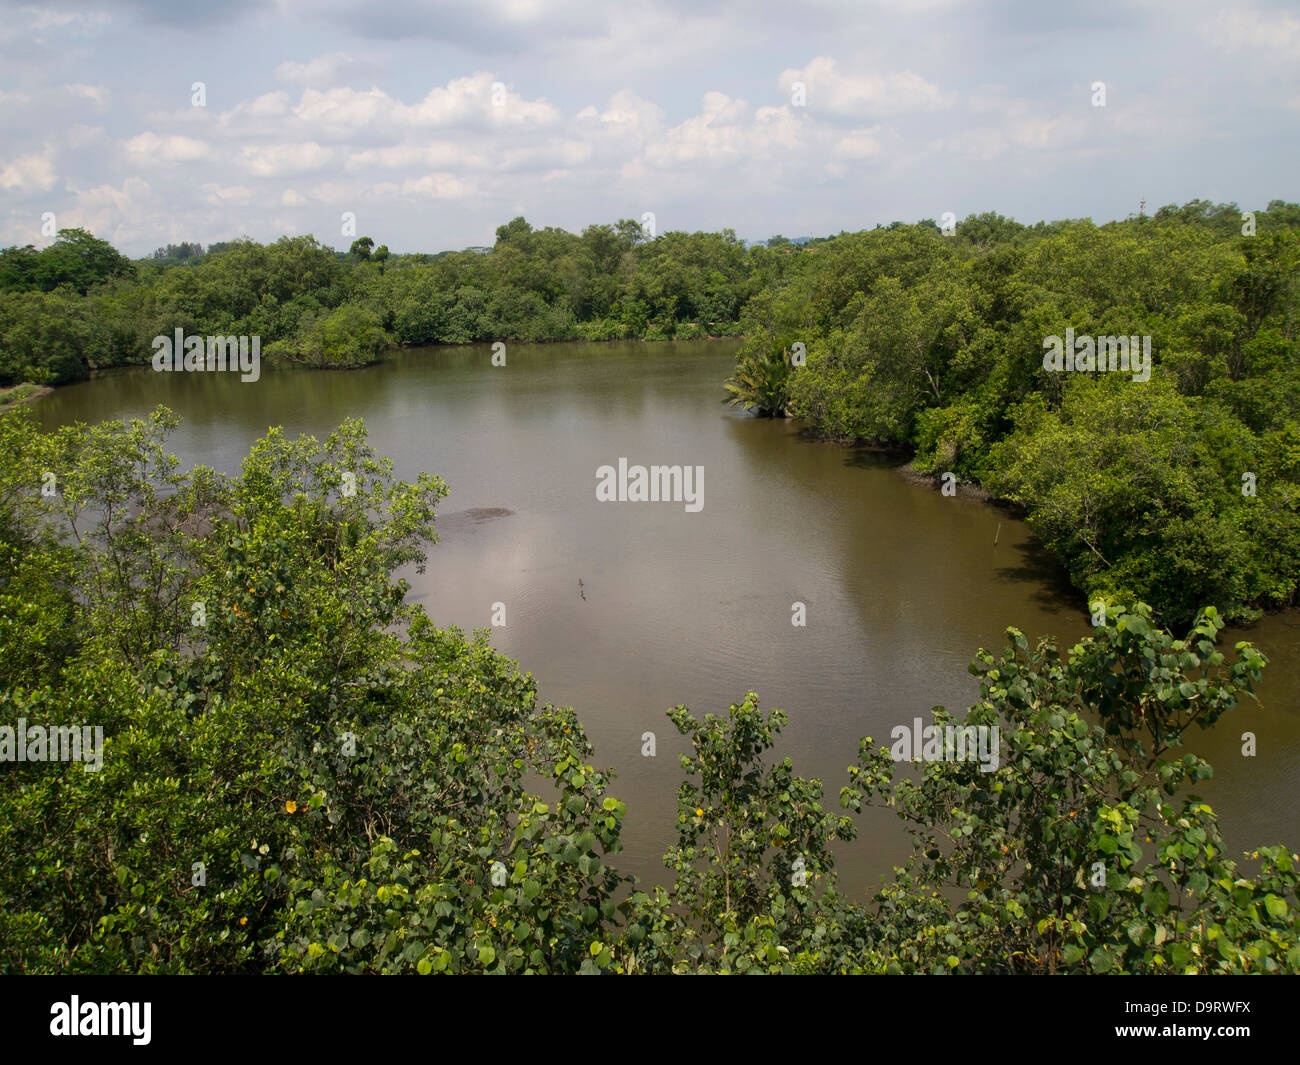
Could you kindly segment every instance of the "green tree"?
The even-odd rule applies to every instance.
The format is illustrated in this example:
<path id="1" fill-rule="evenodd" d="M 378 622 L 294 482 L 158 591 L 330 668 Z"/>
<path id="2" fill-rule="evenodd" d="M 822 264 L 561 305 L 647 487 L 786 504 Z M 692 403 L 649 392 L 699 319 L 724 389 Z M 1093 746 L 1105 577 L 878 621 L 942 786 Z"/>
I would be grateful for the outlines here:
<path id="1" fill-rule="evenodd" d="M 7 295 L 0 302 L 0 384 L 30 381 L 40 384 L 57 384 L 85 378 L 93 367 L 109 362 L 111 336 L 102 319 L 95 315 L 93 307 L 66 289 L 50 292 L 32 291 Z"/>
<path id="2" fill-rule="evenodd" d="M 981 701 L 968 713 L 964 725 L 1001 729 L 1005 759 L 992 774 L 970 761 L 928 761 L 919 780 L 895 780 L 895 763 L 887 750 L 866 739 L 841 800 L 855 810 L 869 803 L 889 804 L 912 826 L 916 853 L 877 899 L 876 927 L 884 930 L 866 958 L 866 969 L 899 972 L 1293 972 L 1300 964 L 1297 857 L 1281 847 L 1259 849 L 1260 871 L 1251 878 L 1230 859 L 1211 807 L 1186 789 L 1210 777 L 1210 766 L 1193 754 L 1178 754 L 1189 727 L 1209 728 L 1252 693 L 1267 660 L 1248 643 L 1239 643 L 1230 658 L 1214 646 L 1225 622 L 1209 607 L 1183 640 L 1153 626 L 1149 607 L 1107 604 L 1105 623 L 1063 655 L 1050 640 L 1031 650 L 1022 633 L 1008 629 L 1009 647 L 1000 657 L 982 651 L 972 669 L 981 677 Z M 936 707 L 936 725 L 952 720 Z"/>
<path id="3" fill-rule="evenodd" d="M 373 314 L 353 304 L 346 304 L 329 313 L 304 319 L 296 336 L 288 340 L 278 341 L 267 348 L 267 355 L 320 368 L 346 369 L 367 365 L 376 361 L 389 344 L 389 338 Z"/>
<path id="4" fill-rule="evenodd" d="M 732 377 L 723 384 L 730 396 L 722 401 L 729 405 L 753 408 L 761 417 L 785 416 L 788 402 L 787 382 L 794 370 L 792 350 L 788 342 L 772 338 L 751 341 L 737 358 L 737 366 Z"/>
<path id="5" fill-rule="evenodd" d="M 63 285 L 83 295 L 94 286 L 115 277 L 131 277 L 134 272 L 133 264 L 113 248 L 111 244 L 80 228 L 59 230 L 56 241 L 38 254 L 34 275 L 36 286 L 47 293 Z"/>
<path id="6" fill-rule="evenodd" d="M 323 442 L 271 432 L 254 446 L 237 479 L 201 468 L 182 474 L 161 448 L 176 419 L 160 410 L 150 420 L 38 433 L 29 415 L 0 416 L 0 450 L 6 457 L 0 519 L 0 632 L 5 634 L 3 718 L 98 725 L 109 740 L 97 773 L 55 763 L 6 764 L 0 780 L 0 965 L 10 972 L 567 971 L 608 967 L 613 939 L 614 895 L 623 881 L 600 857 L 617 851 L 624 804 L 604 794 L 607 778 L 588 763 L 590 748 L 571 711 L 538 706 L 535 685 L 477 637 L 434 629 L 393 575 L 402 565 L 421 565 L 445 485 L 433 476 L 400 483 L 368 446 L 360 423 L 347 422 Z M 42 469 L 57 470 L 60 493 L 40 495 Z"/>
<path id="7" fill-rule="evenodd" d="M 639 893 L 630 901 L 623 967 L 654 971 L 793 972 L 797 954 L 827 941 L 826 916 L 836 903 L 831 845 L 835 839 L 852 840 L 856 833 L 851 818 L 832 816 L 822 808 L 822 782 L 795 777 L 789 758 L 767 767 L 762 760 L 787 720 L 783 711 L 760 712 L 756 695 L 750 692 L 741 704 L 732 704 L 725 720 L 708 713 L 700 722 L 682 705 L 669 712 L 669 718 L 695 751 L 681 760 L 687 779 L 678 791 L 678 843 L 664 858 L 677 875 L 671 892 Z M 834 936 L 843 933 L 837 920 Z"/>

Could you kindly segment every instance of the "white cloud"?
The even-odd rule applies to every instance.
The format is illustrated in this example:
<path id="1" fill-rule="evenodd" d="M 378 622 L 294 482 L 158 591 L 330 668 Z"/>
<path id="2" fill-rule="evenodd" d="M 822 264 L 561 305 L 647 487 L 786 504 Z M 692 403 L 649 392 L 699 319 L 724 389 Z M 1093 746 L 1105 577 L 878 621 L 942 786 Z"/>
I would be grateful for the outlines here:
<path id="1" fill-rule="evenodd" d="M 491 73 L 479 72 L 431 89 L 424 98 L 412 105 L 406 105 L 377 88 L 358 90 L 344 87 L 326 90 L 306 89 L 292 114 L 327 135 L 343 136 L 363 131 L 374 133 L 468 125 L 490 126 L 549 125 L 560 120 L 560 112 L 544 99 L 527 100 L 508 86 L 500 94 L 493 94 L 497 80 Z"/>
<path id="2" fill-rule="evenodd" d="M 246 186 L 224 186 L 214 183 L 205 183 L 202 188 L 206 202 L 216 207 L 245 206 L 253 200 L 253 190 Z"/>
<path id="3" fill-rule="evenodd" d="M 797 153 L 810 154 L 818 140 L 825 140 L 830 132 L 812 129 L 788 107 L 761 107 L 751 115 L 745 101 L 731 98 L 722 93 L 710 92 L 702 100 L 700 113 L 648 141 L 643 152 L 644 163 L 656 168 L 673 168 L 700 163 L 712 167 L 730 164 L 763 167 L 786 155 Z M 636 167 L 624 172 L 631 177 L 641 171 Z"/>
<path id="4" fill-rule="evenodd" d="M 59 224 L 65 227 L 83 227 L 120 246 L 145 236 L 164 235 L 169 231 L 165 220 L 170 216 L 162 197 L 155 193 L 143 178 L 127 177 L 118 188 L 105 183 L 86 190 L 71 189 L 74 195 L 73 207 L 60 212 Z"/>
<path id="5" fill-rule="evenodd" d="M 1080 116 L 1075 114 L 1067 114 L 1046 118 L 1027 118 L 1011 120 L 1008 124 L 1007 131 L 1012 142 L 1023 148 L 1046 150 L 1067 147 L 1078 144 L 1084 137 L 1084 124 Z"/>
<path id="6" fill-rule="evenodd" d="M 283 116 L 289 112 L 289 95 L 282 91 L 274 91 L 257 97 L 245 104 L 241 104 L 235 110 L 235 114 L 246 114 L 253 117 L 262 118 Z"/>
<path id="7" fill-rule="evenodd" d="M 331 150 L 315 142 L 286 143 L 256 146 L 245 146 L 241 152 L 241 164 L 251 173 L 260 177 L 274 177 L 294 173 L 304 173 L 323 168 L 331 161 L 333 154 Z"/>
<path id="8" fill-rule="evenodd" d="M 347 133 L 367 128 L 382 120 L 390 124 L 393 115 L 402 105 L 377 88 L 361 91 L 345 88 L 327 90 L 305 89 L 293 113 L 301 122 L 319 127 L 325 131 Z"/>
<path id="9" fill-rule="evenodd" d="M 1082 110 L 1050 115 L 1033 108 L 1023 101 L 1011 101 L 1003 107 L 1002 122 L 955 130 L 929 143 L 930 156 L 981 163 L 990 161 L 1011 152 L 1027 153 L 1047 159 L 1065 151 L 1077 153 L 1089 142 L 1089 120 L 1095 113 Z M 1099 116 L 1112 126 L 1116 124 L 1115 117 L 1108 114 Z"/>
<path id="10" fill-rule="evenodd" d="M 306 86 L 333 86 L 358 73 L 361 66 L 350 56 L 342 51 L 319 56 L 305 63 L 286 61 L 277 66 L 274 73 L 278 80 Z"/>
<path id="11" fill-rule="evenodd" d="M 1268 13 L 1249 10 L 1224 10 L 1202 25 L 1202 33 L 1211 43 L 1227 45 L 1231 49 L 1251 52 L 1255 58 L 1264 58 L 1292 63 L 1300 62 L 1300 16 L 1287 12 Z"/>
<path id="12" fill-rule="evenodd" d="M 110 96 L 110 92 L 106 87 L 77 83 L 73 83 L 63 87 L 63 91 L 76 98 L 88 99 L 100 112 L 107 110 Z"/>
<path id="13" fill-rule="evenodd" d="M 633 134 L 649 134 L 663 127 L 665 115 L 664 109 L 652 102 L 643 99 L 633 92 L 624 90 L 611 96 L 602 112 L 591 106 L 583 108 L 575 117 L 581 122 L 594 121 L 600 123 L 603 131 Z"/>
<path id="14" fill-rule="evenodd" d="M 582 166 L 591 160 L 593 153 L 592 145 L 584 140 L 564 138 L 548 138 L 536 144 L 527 146 L 500 145 L 496 150 L 495 169 L 502 171 L 532 171 L 554 167 L 564 168 Z"/>
<path id="15" fill-rule="evenodd" d="M 205 142 L 186 136 L 174 134 L 160 136 L 147 130 L 125 142 L 124 148 L 135 164 L 143 166 L 161 161 L 168 162 L 191 162 L 207 159 L 212 156 L 212 148 Z"/>
<path id="16" fill-rule="evenodd" d="M 34 6 L 23 6 L 19 10 L 28 17 L 28 27 L 39 32 L 51 29 L 62 29 L 71 25 L 82 31 L 101 27 L 111 22 L 111 16 L 105 12 L 91 12 L 87 13 L 49 10 Z"/>
<path id="17" fill-rule="evenodd" d="M 1 122 L 12 123 L 21 118 L 38 121 L 49 129 L 86 116 L 87 104 L 100 114 L 108 110 L 111 93 L 106 86 L 71 83 L 65 85 L 10 91 L 0 90 Z"/>
<path id="18" fill-rule="evenodd" d="M 783 71 L 777 82 L 784 91 L 791 94 L 797 81 L 806 87 L 806 106 L 811 111 L 846 117 L 868 117 L 945 110 L 953 105 L 952 98 L 926 79 L 910 71 L 878 73 L 866 72 L 848 74 L 838 71 L 836 59 L 818 55 L 803 70 L 792 68 Z"/>
<path id="19" fill-rule="evenodd" d="M 834 153 L 837 158 L 846 159 L 861 159 L 876 155 L 880 152 L 880 144 L 870 130 L 856 130 L 838 139 L 834 146 Z"/>
<path id="20" fill-rule="evenodd" d="M 744 152 L 751 130 L 740 123 L 747 110 L 744 100 L 733 99 L 719 92 L 709 92 L 703 97 L 701 114 L 686 120 L 668 131 L 663 137 L 648 145 L 645 154 L 648 161 L 655 165 L 666 166 L 705 160 L 720 161 Z"/>
<path id="21" fill-rule="evenodd" d="M 560 120 L 560 112 L 543 98 L 528 100 L 504 82 L 499 82 L 492 74 L 480 71 L 470 76 L 452 80 L 444 87 L 436 87 L 418 104 L 401 112 L 414 125 L 444 125 L 483 115 L 496 125 L 549 125 Z M 494 89 L 499 83 L 505 88 L 498 96 L 499 104 L 494 99 Z"/>
<path id="22" fill-rule="evenodd" d="M 293 116 L 290 94 L 282 90 L 275 90 L 238 103 L 228 110 L 220 112 L 215 119 L 216 128 L 227 135 L 239 137 L 241 141 L 262 136 L 283 139 L 287 136 L 302 136 L 303 129 Z M 211 118 L 206 108 L 189 108 L 189 115 L 205 122 Z"/>
<path id="23" fill-rule="evenodd" d="M 941 159 L 972 162 L 988 162 L 1004 154 L 1010 147 L 1008 139 L 997 127 L 986 126 L 961 129 L 934 141 L 931 145 L 934 154 Z"/>
<path id="24" fill-rule="evenodd" d="M 481 169 L 490 165 L 490 157 L 471 149 L 467 145 L 448 140 L 423 143 L 407 143 L 378 148 L 370 148 L 351 153 L 344 167 L 349 171 L 372 167 L 396 168 L 443 167 L 456 165 L 463 169 Z"/>
<path id="25" fill-rule="evenodd" d="M 24 193 L 45 192 L 53 188 L 56 182 L 54 167 L 54 148 L 46 144 L 40 152 L 19 156 L 6 163 L 0 164 L 0 189 Z"/>
<path id="26" fill-rule="evenodd" d="M 474 187 L 448 173 L 431 173 L 415 179 L 410 179 L 403 183 L 401 190 L 404 195 L 424 197 L 435 199 L 458 199 L 473 195 Z"/>
<path id="27" fill-rule="evenodd" d="M 311 199 L 319 202 L 338 206 L 355 205 L 361 194 L 361 187 L 328 181 L 315 184 L 309 192 Z"/>

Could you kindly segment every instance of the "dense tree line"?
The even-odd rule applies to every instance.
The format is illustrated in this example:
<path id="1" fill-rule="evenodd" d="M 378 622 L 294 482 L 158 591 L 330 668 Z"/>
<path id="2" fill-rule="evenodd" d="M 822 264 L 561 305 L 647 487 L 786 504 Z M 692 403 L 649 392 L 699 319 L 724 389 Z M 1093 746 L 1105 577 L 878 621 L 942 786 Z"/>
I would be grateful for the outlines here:
<path id="1" fill-rule="evenodd" d="M 260 335 L 265 356 L 306 365 L 343 368 L 373 363 L 388 346 L 505 340 L 670 339 L 736 333 L 743 304 L 782 273 L 785 258 L 764 249 L 747 249 L 730 230 L 717 234 L 670 232 L 649 240 L 635 222 L 588 226 L 580 236 L 550 227 L 536 231 L 521 217 L 499 227 L 493 248 L 428 255 L 394 255 L 367 236 L 354 241 L 348 254 L 339 254 L 308 236 L 281 239 L 269 245 L 243 240 L 208 247 L 190 243 L 161 247 L 148 259 L 132 262 L 83 230 L 64 230 L 50 247 L 0 250 L 0 386 L 26 381 L 55 384 L 81 378 L 98 368 L 149 362 L 152 338 L 182 328 L 187 335 Z"/>
<path id="2" fill-rule="evenodd" d="M 149 418 L 41 433 L 26 410 L 0 415 L 0 647 L 0 792 L 0 971 L 25 973 L 252 972 L 1272 973 L 1300 971 L 1300 857 L 1280 846 L 1262 848 L 1239 867 L 1195 788 L 1211 767 L 1180 747 L 1190 726 L 1212 727 L 1250 697 L 1267 661 L 1248 642 L 1220 651 L 1221 617 L 1211 608 L 1177 641 L 1140 605 L 1109 604 L 1106 623 L 1066 652 L 1008 629 L 1006 649 L 974 660 L 982 691 L 965 724 L 1003 727 L 1005 755 L 991 773 L 973 761 L 929 761 L 911 771 L 866 737 L 830 812 L 821 786 L 770 755 L 786 717 L 747 695 L 720 717 L 677 707 L 668 716 L 690 745 L 678 798 L 673 891 L 630 891 L 616 864 L 626 812 L 571 710 L 539 704 L 535 685 L 477 635 L 434 628 L 394 571 L 424 559 L 445 485 L 433 475 L 402 483 L 352 420 L 321 441 L 268 432 L 232 478 L 200 467 L 182 475 L 164 447 L 176 417 L 160 408 Z M 916 852 L 870 900 L 836 887 L 831 844 L 854 836 L 857 810 L 890 806 L 907 822 Z M 104 730 L 99 767 L 13 755 L 13 727 L 42 730 L 83 725 Z"/>
<path id="3" fill-rule="evenodd" d="M 751 300 L 743 317 L 747 339 L 729 387 L 733 399 L 769 414 L 791 412 L 830 437 L 886 443 L 914 451 L 916 469 L 937 476 L 950 472 L 1024 508 L 1035 531 L 1087 594 L 1151 601 L 1171 621 L 1188 622 L 1203 603 L 1216 602 L 1233 618 L 1251 617 L 1260 608 L 1294 603 L 1300 582 L 1300 206 L 1277 201 L 1248 218 L 1236 206 L 1195 202 L 1100 227 L 1085 220 L 1027 227 L 993 214 L 969 217 L 949 236 L 927 223 L 840 236 L 800 254 L 782 282 Z M 1069 329 L 1081 337 L 1151 337 L 1151 378 L 1113 372 L 1059 372 L 1044 366 L 1045 342 Z"/>

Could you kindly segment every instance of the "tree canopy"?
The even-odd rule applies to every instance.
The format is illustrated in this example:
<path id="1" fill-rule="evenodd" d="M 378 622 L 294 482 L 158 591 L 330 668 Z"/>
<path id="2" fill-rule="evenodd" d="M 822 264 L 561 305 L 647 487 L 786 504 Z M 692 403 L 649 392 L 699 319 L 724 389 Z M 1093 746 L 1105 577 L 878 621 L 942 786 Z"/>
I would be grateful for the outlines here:
<path id="1" fill-rule="evenodd" d="M 991 213 L 968 217 L 950 237 L 923 223 L 841 236 L 793 259 L 795 266 L 746 305 L 733 395 L 766 413 L 788 411 L 828 437 L 883 443 L 910 452 L 922 474 L 954 473 L 1023 508 L 1032 527 L 1087 596 L 1107 594 L 1150 602 L 1162 615 L 1183 625 L 1211 601 L 1237 620 L 1295 602 L 1300 586 L 1300 491 L 1294 442 L 1300 438 L 1300 367 L 1297 311 L 1300 280 L 1300 207 L 1276 201 L 1248 218 L 1235 204 L 1192 203 L 1100 227 L 1085 220 L 1027 227 Z M 1044 341 L 1067 331 L 1091 338 L 1149 338 L 1153 365 L 1147 382 L 1117 373 L 1058 373 L 1044 368 Z M 803 343 L 807 364 L 792 367 L 771 353 Z"/>

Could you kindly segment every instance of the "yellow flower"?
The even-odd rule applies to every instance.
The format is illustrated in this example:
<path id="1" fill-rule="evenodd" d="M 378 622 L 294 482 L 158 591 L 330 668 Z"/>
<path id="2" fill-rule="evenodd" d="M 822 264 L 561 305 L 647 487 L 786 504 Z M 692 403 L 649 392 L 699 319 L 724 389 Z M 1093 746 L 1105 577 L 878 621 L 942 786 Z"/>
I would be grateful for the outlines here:
<path id="1" fill-rule="evenodd" d="M 286 811 L 290 814 L 296 813 L 297 805 L 295 801 L 289 799 L 285 804 Z"/>
<path id="2" fill-rule="evenodd" d="M 697 808 L 695 812 L 697 817 L 702 817 L 704 813 L 703 808 Z"/>
<path id="3" fill-rule="evenodd" d="M 247 917 L 241 917 L 238 922 L 241 927 L 247 924 Z"/>

